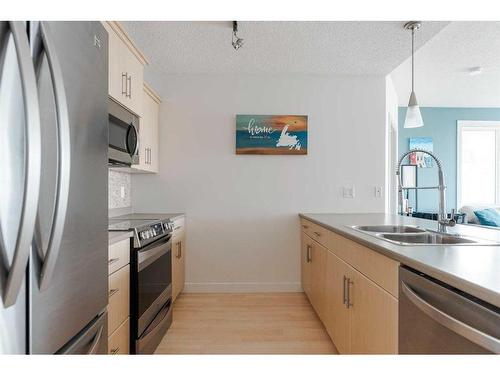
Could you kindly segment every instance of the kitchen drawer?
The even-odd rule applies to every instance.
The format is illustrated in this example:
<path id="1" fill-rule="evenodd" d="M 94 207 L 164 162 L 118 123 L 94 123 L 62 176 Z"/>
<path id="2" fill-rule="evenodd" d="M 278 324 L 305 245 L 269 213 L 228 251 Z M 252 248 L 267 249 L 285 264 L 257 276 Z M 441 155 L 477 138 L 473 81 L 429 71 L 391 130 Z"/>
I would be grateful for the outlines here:
<path id="1" fill-rule="evenodd" d="M 129 354 L 130 338 L 130 322 L 128 317 L 108 339 L 108 354 Z"/>
<path id="2" fill-rule="evenodd" d="M 109 276 L 109 288 L 108 317 L 108 333 L 112 333 L 129 317 L 129 298 L 130 294 L 129 290 L 130 280 L 130 266 L 127 265 Z"/>
<path id="3" fill-rule="evenodd" d="M 130 263 L 130 239 L 127 239 L 116 243 L 109 246 L 108 251 L 108 274 L 110 275 L 121 268 Z"/>
<path id="4" fill-rule="evenodd" d="M 331 232 L 324 228 L 309 221 L 302 219 L 301 224 L 302 229 L 307 235 L 321 244 L 327 248 L 328 242 L 328 236 Z"/>

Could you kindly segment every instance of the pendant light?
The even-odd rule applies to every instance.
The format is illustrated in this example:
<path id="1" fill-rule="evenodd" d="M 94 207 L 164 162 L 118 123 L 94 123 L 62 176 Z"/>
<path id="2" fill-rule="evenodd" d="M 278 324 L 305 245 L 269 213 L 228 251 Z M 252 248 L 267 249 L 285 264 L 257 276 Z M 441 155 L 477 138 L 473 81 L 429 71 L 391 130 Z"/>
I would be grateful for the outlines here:
<path id="1" fill-rule="evenodd" d="M 414 68 L 414 39 L 415 31 L 419 29 L 421 25 L 421 23 L 417 21 L 413 21 L 405 24 L 404 27 L 407 30 L 411 30 L 412 34 L 412 53 L 411 57 L 412 73 L 412 87 L 408 105 L 404 124 L 404 128 L 414 128 L 421 127 L 424 125 L 414 89 L 414 75 L 415 77 Z"/>

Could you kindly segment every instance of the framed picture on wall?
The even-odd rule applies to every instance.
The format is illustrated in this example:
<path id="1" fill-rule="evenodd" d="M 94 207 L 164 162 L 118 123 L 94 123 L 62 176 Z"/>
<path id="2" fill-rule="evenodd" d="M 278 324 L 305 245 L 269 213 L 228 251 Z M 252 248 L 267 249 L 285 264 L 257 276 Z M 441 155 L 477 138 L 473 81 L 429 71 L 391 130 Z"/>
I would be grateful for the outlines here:
<path id="1" fill-rule="evenodd" d="M 409 160 L 411 165 L 416 165 L 420 168 L 431 168 L 433 165 L 433 160 L 429 155 L 420 152 L 416 152 L 409 155 Z M 432 138 L 428 137 L 418 137 L 414 138 L 409 138 L 409 150 L 415 149 L 419 149 L 432 152 L 433 150 L 433 142 Z"/>
<path id="2" fill-rule="evenodd" d="M 284 155 L 303 155 L 307 154 L 308 146 L 308 116 L 304 115 L 236 115 L 236 154 Z"/>

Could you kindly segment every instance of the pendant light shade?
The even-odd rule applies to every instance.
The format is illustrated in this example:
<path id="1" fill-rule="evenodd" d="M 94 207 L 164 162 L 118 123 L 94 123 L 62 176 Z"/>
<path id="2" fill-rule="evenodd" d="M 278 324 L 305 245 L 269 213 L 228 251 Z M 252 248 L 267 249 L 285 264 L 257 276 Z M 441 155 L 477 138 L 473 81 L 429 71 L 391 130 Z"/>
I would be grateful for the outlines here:
<path id="1" fill-rule="evenodd" d="M 405 119 L 404 128 L 415 128 L 424 126 L 419 105 L 418 104 L 415 93 L 412 90 L 410 97 L 407 110 Z"/>
<path id="2" fill-rule="evenodd" d="M 412 67 L 412 89 L 409 100 L 405 121 L 404 128 L 414 128 L 421 127 L 424 125 L 420 110 L 414 89 L 414 36 L 415 30 L 419 29 L 421 25 L 418 21 L 408 22 L 408 23 L 404 25 L 405 29 L 412 31 L 412 53 L 411 57 Z"/>

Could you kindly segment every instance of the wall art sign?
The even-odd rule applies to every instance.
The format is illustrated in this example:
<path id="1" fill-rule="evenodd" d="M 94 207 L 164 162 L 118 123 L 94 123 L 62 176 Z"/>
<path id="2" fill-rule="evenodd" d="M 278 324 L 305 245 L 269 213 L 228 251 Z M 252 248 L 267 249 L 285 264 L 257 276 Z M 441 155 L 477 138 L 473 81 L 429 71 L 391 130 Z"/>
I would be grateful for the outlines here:
<path id="1" fill-rule="evenodd" d="M 428 137 L 418 137 L 414 138 L 409 138 L 409 150 L 416 149 L 421 149 L 427 151 L 433 152 L 433 142 L 432 138 Z M 416 165 L 420 168 L 431 168 L 433 165 L 432 158 L 428 155 L 420 152 L 416 152 L 409 155 L 409 160 L 411 165 Z"/>
<path id="2" fill-rule="evenodd" d="M 236 115 L 236 154 L 286 155 L 303 155 L 307 154 L 307 129 L 308 117 L 303 115 Z"/>

